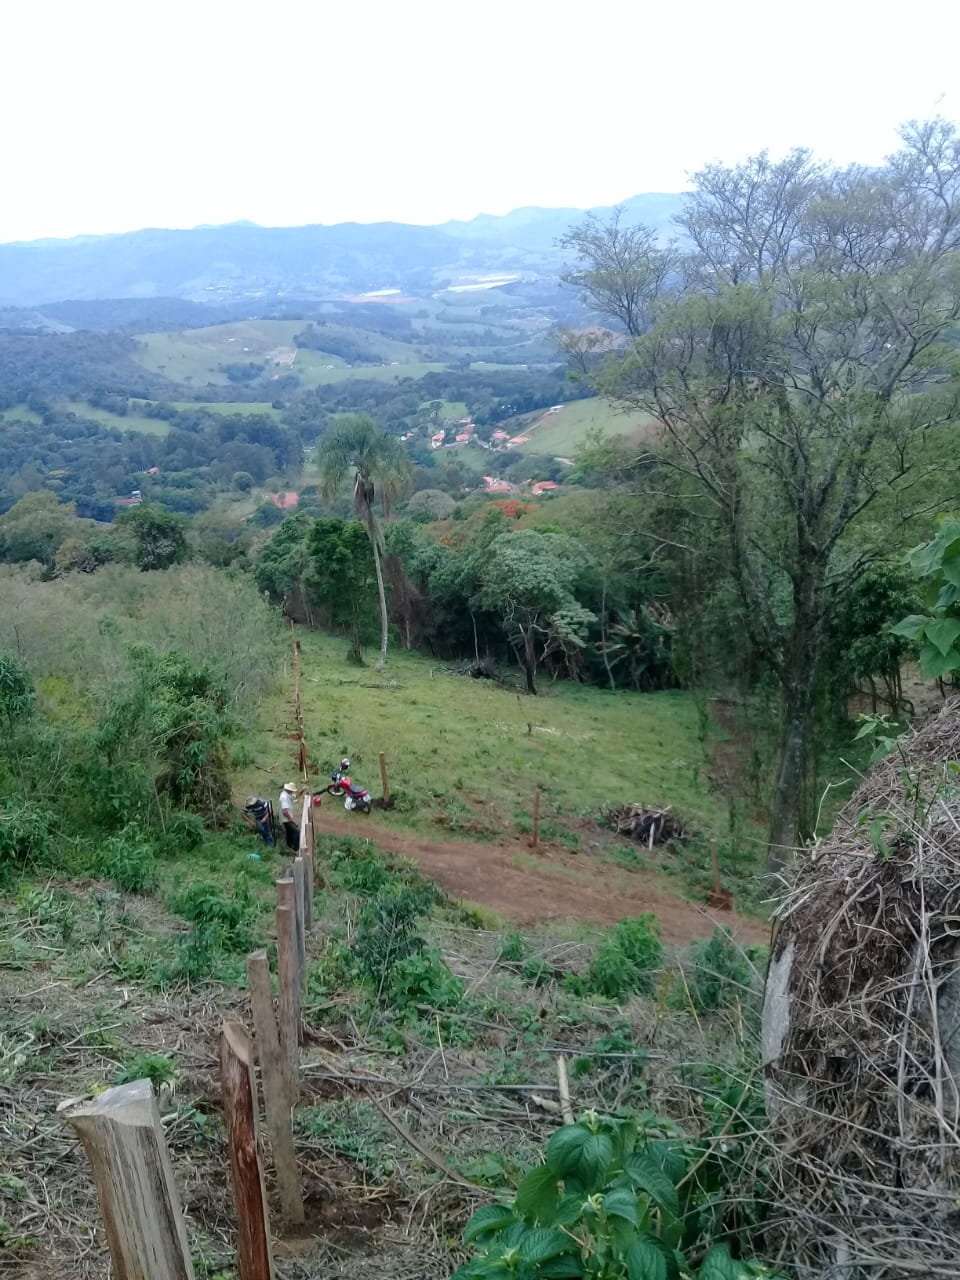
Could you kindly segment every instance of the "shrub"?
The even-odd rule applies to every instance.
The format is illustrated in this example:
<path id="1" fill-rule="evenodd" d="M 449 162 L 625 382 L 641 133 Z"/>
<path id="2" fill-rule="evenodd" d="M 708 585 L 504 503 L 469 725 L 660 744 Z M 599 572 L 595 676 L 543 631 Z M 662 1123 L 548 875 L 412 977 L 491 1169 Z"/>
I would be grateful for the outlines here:
<path id="1" fill-rule="evenodd" d="M 651 989 L 653 975 L 662 963 L 662 949 L 657 918 L 648 912 L 636 918 L 622 920 L 603 938 L 586 972 L 582 975 L 571 975 L 567 982 L 571 989 L 584 994 L 596 994 L 615 999 L 635 993 L 648 993 Z"/>
<path id="2" fill-rule="evenodd" d="M 174 858 L 186 851 L 195 851 L 203 844 L 206 832 L 204 822 L 200 815 L 183 810 L 177 810 L 167 814 L 164 832 L 158 844 L 158 853 Z"/>
<path id="3" fill-rule="evenodd" d="M 126 1065 L 119 1069 L 114 1078 L 116 1084 L 124 1084 L 143 1079 L 149 1079 L 157 1090 L 164 1084 L 173 1082 L 178 1074 L 175 1061 L 166 1055 L 145 1053 L 135 1056 Z"/>
<path id="4" fill-rule="evenodd" d="M 253 899 L 244 885 L 236 885 L 232 897 L 228 898 L 221 887 L 214 883 L 199 880 L 191 883 L 172 899 L 171 906 L 175 912 L 197 925 L 205 928 L 213 942 L 228 951 L 244 951 L 252 945 L 251 924 L 253 913 Z"/>
<path id="5" fill-rule="evenodd" d="M 100 846 L 95 857 L 94 867 L 97 874 L 111 879 L 119 890 L 128 892 L 145 893 L 155 889 L 158 881 L 154 848 L 147 834 L 136 823 L 129 823 L 119 832 L 107 838 Z"/>
<path id="6" fill-rule="evenodd" d="M 520 963 L 525 959 L 527 951 L 524 938 L 516 931 L 511 931 L 505 935 L 498 954 L 498 960 L 503 963 Z"/>
<path id="7" fill-rule="evenodd" d="M 464 989 L 462 981 L 453 974 L 435 949 L 430 948 L 408 956 L 394 964 L 390 970 L 388 990 L 391 1002 L 401 1009 L 406 1009 L 424 1006 L 440 1010 L 456 1009 L 463 999 Z"/>
<path id="8" fill-rule="evenodd" d="M 390 971 L 398 962 L 422 951 L 425 943 L 415 929 L 420 917 L 431 905 L 421 892 L 410 886 L 393 884 L 384 888 L 361 908 L 353 941 L 353 954 L 358 975 L 382 994 L 389 990 Z"/>
<path id="9" fill-rule="evenodd" d="M 693 964 L 686 976 L 691 1000 L 698 1013 L 714 1012 L 730 1004 L 748 992 L 755 977 L 755 972 L 746 954 L 737 944 L 728 930 L 718 927 L 708 941 L 693 946 Z"/>
<path id="10" fill-rule="evenodd" d="M 0 802 L 0 883 L 10 879 L 14 874 L 28 865 L 42 862 L 49 855 L 51 815 L 46 807 L 18 797 L 12 797 Z"/>
<path id="11" fill-rule="evenodd" d="M 556 973 L 552 966 L 541 957 L 533 956 L 524 963 L 521 973 L 524 982 L 535 987 L 541 987 L 555 977 Z"/>

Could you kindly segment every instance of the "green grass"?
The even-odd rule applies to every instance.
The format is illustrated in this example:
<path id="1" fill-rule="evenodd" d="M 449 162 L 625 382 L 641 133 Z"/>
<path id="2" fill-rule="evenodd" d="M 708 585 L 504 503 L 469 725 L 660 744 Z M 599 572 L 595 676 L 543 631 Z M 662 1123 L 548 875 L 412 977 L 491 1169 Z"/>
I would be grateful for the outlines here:
<path id="1" fill-rule="evenodd" d="M 136 359 L 147 368 L 176 381 L 228 385 L 229 379 L 218 367 L 225 363 L 261 362 L 275 349 L 292 347 L 293 336 L 305 327 L 302 321 L 257 320 L 212 326 L 201 329 L 138 335 L 142 345 Z"/>
<path id="2" fill-rule="evenodd" d="M 86 403 L 71 403 L 64 406 L 79 416 L 97 421 L 105 427 L 159 436 L 164 436 L 169 432 L 170 424 L 166 420 L 149 417 L 136 413 L 137 401 L 131 401 L 131 411 L 124 415 L 119 415 L 103 409 L 94 407 Z"/>
<path id="3" fill-rule="evenodd" d="M 521 415 L 499 425 L 513 435 L 528 435 L 529 443 L 518 447 L 517 452 L 529 454 L 546 454 L 557 457 L 572 458 L 590 432 L 599 429 L 614 435 L 627 435 L 642 429 L 649 421 L 648 416 L 638 413 L 621 413 L 607 400 L 600 398 L 590 398 L 565 404 L 560 413 L 544 418 L 542 411 Z"/>
<path id="4" fill-rule="evenodd" d="M 179 401 L 171 403 L 172 407 L 178 410 L 194 410 L 201 409 L 208 412 L 223 415 L 266 415 L 274 418 L 279 417 L 279 411 L 269 402 L 253 402 Z"/>
<path id="5" fill-rule="evenodd" d="M 514 811 L 527 810 L 537 784 L 544 787 L 544 816 L 554 817 L 560 826 L 609 802 L 633 800 L 674 807 L 709 830 L 720 830 L 726 818 L 726 801 L 709 793 L 700 775 L 705 750 L 692 697 L 677 691 L 642 694 L 544 682 L 542 696 L 532 699 L 513 689 L 446 674 L 427 658 L 394 649 L 381 676 L 370 665 L 358 669 L 345 662 L 347 640 L 302 631 L 303 702 L 310 750 L 324 777 L 344 752 L 352 758 L 355 778 L 379 794 L 378 752 L 388 754 L 391 787 L 411 802 L 388 817 L 391 827 L 422 828 L 462 805 L 489 827 L 512 832 Z M 274 763 L 277 748 L 264 733 L 251 734 L 250 786 L 263 786 L 263 769 Z M 276 716 L 283 717 L 289 689 L 278 696 Z"/>
<path id="6" fill-rule="evenodd" d="M 468 412 L 467 406 L 465 402 L 456 402 L 444 400 L 441 412 L 441 420 L 446 419 L 459 419 L 467 416 Z M 425 401 L 424 404 L 430 403 Z"/>
<path id="7" fill-rule="evenodd" d="M 420 378 L 429 372 L 445 368 L 443 364 L 421 362 L 417 347 L 362 330 L 343 326 L 328 326 L 331 336 L 349 336 L 384 359 L 395 364 L 348 367 L 340 357 L 313 350 L 297 349 L 292 367 L 270 363 L 273 353 L 295 351 L 293 338 L 306 327 L 306 322 L 289 320 L 253 320 L 169 333 L 150 333 L 139 335 L 141 346 L 136 358 L 147 368 L 177 382 L 199 385 L 230 385 L 221 365 L 233 363 L 268 363 L 268 381 L 260 385 L 269 388 L 269 377 L 294 372 L 307 388 L 347 378 L 368 377 L 389 382 L 404 377 Z"/>
<path id="8" fill-rule="evenodd" d="M 412 362 L 393 365 L 365 365 L 350 367 L 339 365 L 332 368 L 324 368 L 333 359 L 316 352 L 303 352 L 297 359 L 295 370 L 305 387 L 312 387 L 349 379 L 364 379 L 388 382 L 408 378 L 419 380 L 429 373 L 443 371 L 447 366 L 439 362 Z"/>
<path id="9" fill-rule="evenodd" d="M 24 404 L 19 404 L 3 410 L 0 414 L 0 419 L 4 419 L 9 422 L 17 421 L 33 425 L 39 425 L 42 420 L 39 414 L 29 408 Z"/>

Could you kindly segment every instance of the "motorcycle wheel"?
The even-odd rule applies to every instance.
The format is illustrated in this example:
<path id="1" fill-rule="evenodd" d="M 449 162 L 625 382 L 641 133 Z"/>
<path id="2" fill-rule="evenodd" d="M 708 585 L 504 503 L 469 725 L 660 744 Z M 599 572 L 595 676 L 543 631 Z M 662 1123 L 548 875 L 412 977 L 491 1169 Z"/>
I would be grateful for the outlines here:
<path id="1" fill-rule="evenodd" d="M 368 800 L 363 802 L 362 802 L 361 806 L 363 813 L 369 815 L 372 810 L 372 803 Z"/>
<path id="2" fill-rule="evenodd" d="M 342 797 L 345 793 L 344 788 L 340 787 L 334 787 L 332 786 L 327 789 L 330 795 L 337 797 Z"/>

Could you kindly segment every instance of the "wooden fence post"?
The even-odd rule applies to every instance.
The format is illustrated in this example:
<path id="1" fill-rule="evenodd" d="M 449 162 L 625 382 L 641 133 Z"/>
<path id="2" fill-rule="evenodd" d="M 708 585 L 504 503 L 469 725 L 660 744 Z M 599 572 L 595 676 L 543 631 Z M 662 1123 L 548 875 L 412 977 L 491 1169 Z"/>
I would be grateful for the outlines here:
<path id="1" fill-rule="evenodd" d="M 297 961 L 295 911 L 292 902 L 293 881 L 278 881 L 279 904 L 276 911 L 279 989 L 278 1012 L 279 1036 L 290 1105 L 294 1106 L 299 1096 L 298 1048 L 300 1036 L 300 993 Z"/>
<path id="2" fill-rule="evenodd" d="M 106 1090 L 94 1101 L 68 1109 L 64 1120 L 81 1140 L 92 1167 L 116 1280 L 196 1280 L 167 1148 L 150 1080 L 141 1080 Z"/>
<path id="3" fill-rule="evenodd" d="M 538 848 L 539 836 L 541 801 L 541 788 L 538 786 L 535 792 L 533 804 L 533 813 L 532 828 L 531 847 L 535 849 Z"/>
<path id="4" fill-rule="evenodd" d="M 305 928 L 308 933 L 312 929 L 314 922 L 314 859 L 312 850 L 302 854 L 304 870 L 304 918 Z"/>
<path id="5" fill-rule="evenodd" d="M 294 889 L 294 902 L 296 914 L 296 921 L 298 956 L 298 968 L 301 992 L 305 990 L 307 973 L 306 954 L 306 944 L 305 871 L 303 859 L 299 854 L 294 860 L 293 867 Z"/>
<path id="6" fill-rule="evenodd" d="M 304 1210 L 293 1137 L 290 1100 L 273 1004 L 271 984 L 266 950 L 260 950 L 247 955 L 247 970 L 254 1024 L 256 1049 L 261 1071 L 262 1092 L 283 1218 L 290 1223 L 303 1223 Z"/>
<path id="7" fill-rule="evenodd" d="M 304 871 L 304 927 L 307 932 L 312 928 L 313 918 L 313 831 L 310 819 L 311 802 L 312 798 L 308 792 L 303 800 L 301 808 L 299 854 L 303 861 Z"/>
<path id="8" fill-rule="evenodd" d="M 238 1228 L 237 1248 L 239 1280 L 274 1280 L 274 1273 L 267 1202 L 257 1138 L 257 1096 L 250 1041 L 242 1024 L 225 1021 L 220 1033 L 220 1072 Z"/>
<path id="9" fill-rule="evenodd" d="M 384 807 L 388 804 L 390 799 L 390 793 L 386 757 L 382 751 L 379 755 L 379 763 L 382 785 L 382 795 Z"/>

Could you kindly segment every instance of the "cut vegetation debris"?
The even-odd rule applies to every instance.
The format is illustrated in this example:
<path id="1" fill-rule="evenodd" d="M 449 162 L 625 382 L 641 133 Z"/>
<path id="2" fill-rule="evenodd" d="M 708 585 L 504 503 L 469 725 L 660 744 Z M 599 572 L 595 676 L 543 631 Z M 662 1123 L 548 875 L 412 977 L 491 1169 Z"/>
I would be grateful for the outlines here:
<path id="1" fill-rule="evenodd" d="M 628 804 L 608 811 L 608 817 L 611 824 L 620 835 L 625 835 L 650 848 L 656 845 L 663 845 L 673 840 L 684 839 L 684 828 L 680 819 L 671 814 L 670 810 L 656 809 L 637 804 Z"/>
<path id="2" fill-rule="evenodd" d="M 789 1210 L 782 1218 L 783 1255 L 795 1259 L 802 1275 L 955 1277 L 959 1219 L 960 1155 L 956 1132 L 960 1046 L 960 701 L 956 697 L 902 740 L 872 771 L 840 815 L 832 834 L 803 863 L 779 920 L 768 984 L 763 1043 L 774 1148 L 780 1152 L 778 1200 Z"/>

